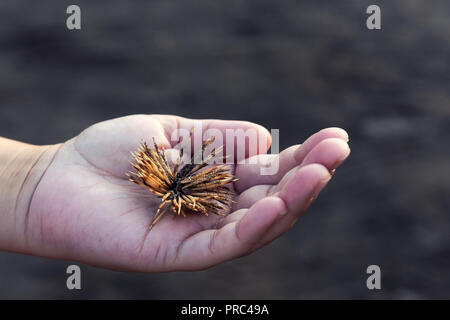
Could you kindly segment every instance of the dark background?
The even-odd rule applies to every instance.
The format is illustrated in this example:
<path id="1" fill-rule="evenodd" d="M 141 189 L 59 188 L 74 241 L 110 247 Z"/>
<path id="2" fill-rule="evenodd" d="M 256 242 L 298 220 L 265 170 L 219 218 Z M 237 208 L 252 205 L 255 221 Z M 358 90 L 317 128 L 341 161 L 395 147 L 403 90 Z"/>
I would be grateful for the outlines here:
<path id="1" fill-rule="evenodd" d="M 0 253 L 0 298 L 201 298 L 287 299 L 310 298 L 450 298 L 450 219 L 449 215 L 450 196 L 449 148 L 450 130 L 450 2 L 446 0 L 324 1 L 313 0 L 291 1 L 259 0 L 135 1 L 48 1 L 0 0 L 0 135 L 37 144 L 57 143 L 72 137 L 95 122 L 136 113 L 164 113 L 196 118 L 244 119 L 280 130 L 281 148 L 298 143 L 322 127 L 339 126 L 349 131 L 352 154 L 317 201 L 291 231 L 253 255 L 202 272 L 159 274 L 138 274 L 113 272 L 82 265 L 82 292 L 68 291 L 65 286 L 67 262 L 7 253 Z M 366 7 L 377 3 L 382 9 L 382 31 L 370 31 L 365 28 Z M 82 31 L 66 30 L 66 9 L 69 4 L 79 4 L 82 11 Z M 366 267 L 371 264 L 380 265 L 382 272 L 382 290 L 376 292 L 366 289 Z"/>

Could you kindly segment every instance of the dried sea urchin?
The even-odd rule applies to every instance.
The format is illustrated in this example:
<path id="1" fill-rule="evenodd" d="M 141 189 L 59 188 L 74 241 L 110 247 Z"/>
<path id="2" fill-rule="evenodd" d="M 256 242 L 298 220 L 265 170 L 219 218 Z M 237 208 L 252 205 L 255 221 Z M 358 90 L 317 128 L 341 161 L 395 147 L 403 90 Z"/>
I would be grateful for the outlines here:
<path id="1" fill-rule="evenodd" d="M 223 147 L 214 150 L 203 160 L 204 148 L 214 141 L 214 136 L 202 143 L 202 149 L 193 154 L 190 163 L 183 165 L 179 171 L 184 148 L 179 151 L 178 158 L 172 170 L 164 153 L 164 149 L 160 149 L 153 138 L 154 150 L 150 150 L 144 141 L 136 152 L 132 153 L 135 161 L 132 165 L 136 171 L 128 175 L 130 180 L 161 198 L 161 202 L 150 226 L 150 230 L 166 212 L 170 206 L 176 215 L 185 215 L 189 212 L 198 212 L 207 216 L 211 213 L 223 216 L 223 211 L 230 208 L 234 192 L 225 186 L 229 183 L 237 181 L 236 177 L 230 173 L 226 165 L 216 165 L 202 171 Z"/>

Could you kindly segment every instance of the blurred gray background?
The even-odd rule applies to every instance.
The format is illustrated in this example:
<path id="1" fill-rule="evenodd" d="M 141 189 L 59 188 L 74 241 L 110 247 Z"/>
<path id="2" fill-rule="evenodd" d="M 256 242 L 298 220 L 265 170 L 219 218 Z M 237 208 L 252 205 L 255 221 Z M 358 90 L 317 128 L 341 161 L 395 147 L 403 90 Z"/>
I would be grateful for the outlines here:
<path id="1" fill-rule="evenodd" d="M 352 154 L 317 201 L 290 232 L 255 254 L 202 272 L 193 273 L 141 274 L 113 272 L 82 265 L 83 291 L 75 292 L 65 289 L 67 262 L 8 253 L 0 253 L 0 298 L 42 298 L 235 299 L 359 298 L 363 299 L 450 298 L 450 219 L 449 215 L 450 197 L 449 147 L 450 133 L 450 2 L 445 0 L 324 1 L 310 0 L 147 1 L 42 0 L 38 1 L 0 0 L 0 135 L 36 144 L 56 143 L 71 138 L 93 123 L 134 113 L 166 113 L 195 118 L 241 119 L 257 122 L 269 128 L 279 128 L 281 148 L 298 143 L 322 127 L 339 126 L 349 131 Z M 370 31 L 365 28 L 366 7 L 377 3 L 382 9 L 382 31 Z M 82 9 L 82 31 L 71 32 L 66 29 L 66 7 L 77 3 Z M 382 268 L 382 290 L 375 292 L 366 289 L 366 267 L 376 263 Z"/>

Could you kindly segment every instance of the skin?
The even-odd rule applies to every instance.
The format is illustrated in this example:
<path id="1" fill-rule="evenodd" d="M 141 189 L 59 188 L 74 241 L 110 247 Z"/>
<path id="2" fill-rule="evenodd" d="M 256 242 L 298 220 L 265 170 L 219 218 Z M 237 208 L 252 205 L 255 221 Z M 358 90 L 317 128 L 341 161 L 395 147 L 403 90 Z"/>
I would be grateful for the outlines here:
<path id="1" fill-rule="evenodd" d="M 128 181 L 125 173 L 130 170 L 131 152 L 135 150 L 143 139 L 150 141 L 153 136 L 160 145 L 170 149 L 174 144 L 168 135 L 176 128 L 191 129 L 195 120 L 167 115 L 135 115 L 103 122 L 93 125 L 74 138 L 60 145 L 38 147 L 0 138 L 0 184 L 0 249 L 60 259 L 74 260 L 105 268 L 126 271 L 156 272 L 200 270 L 249 254 L 269 243 L 289 230 L 329 181 L 334 171 L 349 155 L 348 136 L 344 130 L 337 128 L 324 129 L 311 136 L 302 144 L 289 147 L 278 155 L 266 154 L 267 149 L 245 155 L 268 161 L 279 160 L 279 173 L 269 176 L 260 175 L 260 164 L 246 164 L 242 159 L 230 167 L 239 179 L 233 186 L 237 194 L 235 205 L 226 217 L 208 216 L 173 217 L 172 212 L 165 215 L 149 233 L 148 228 L 160 202 L 147 191 Z M 267 137 L 270 133 L 259 125 L 241 121 L 202 120 L 203 129 L 214 128 L 223 132 L 227 128 L 255 129 Z"/>

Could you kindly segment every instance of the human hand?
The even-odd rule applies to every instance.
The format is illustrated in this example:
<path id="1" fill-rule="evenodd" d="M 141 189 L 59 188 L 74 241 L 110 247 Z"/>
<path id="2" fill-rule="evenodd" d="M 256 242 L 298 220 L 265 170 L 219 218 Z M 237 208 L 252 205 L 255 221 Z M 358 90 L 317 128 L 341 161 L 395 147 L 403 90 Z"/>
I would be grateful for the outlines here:
<path id="1" fill-rule="evenodd" d="M 99 123 L 87 129 L 61 146 L 36 187 L 24 224 L 26 247 L 23 252 L 55 258 L 74 260 L 102 267 L 119 270 L 155 272 L 204 269 L 226 261 L 246 255 L 264 246 L 287 231 L 331 178 L 331 172 L 342 163 L 349 153 L 348 137 L 344 130 L 336 128 L 325 129 L 312 136 L 301 145 L 293 146 L 276 155 L 265 154 L 266 150 L 258 150 L 256 154 L 247 154 L 248 157 L 268 158 L 272 161 L 279 160 L 279 171 L 274 175 L 260 175 L 261 164 L 236 163 L 231 169 L 239 179 L 233 186 L 236 192 L 236 202 L 226 217 L 194 215 L 172 218 L 168 212 L 149 233 L 149 225 L 161 200 L 127 180 L 125 173 L 131 169 L 131 153 L 143 139 L 149 142 L 153 136 L 159 145 L 171 149 L 175 144 L 170 141 L 170 133 L 177 128 L 191 129 L 195 120 L 172 116 L 158 115 L 136 115 Z M 238 121 L 202 120 L 204 129 L 213 128 L 223 131 L 227 129 L 256 129 L 264 136 L 269 136 L 267 130 L 255 124 Z"/>

